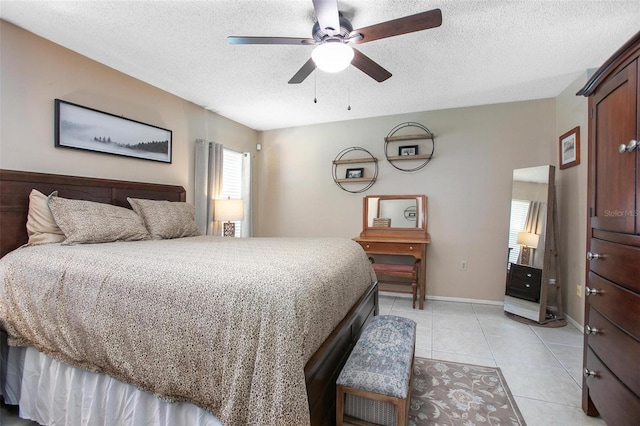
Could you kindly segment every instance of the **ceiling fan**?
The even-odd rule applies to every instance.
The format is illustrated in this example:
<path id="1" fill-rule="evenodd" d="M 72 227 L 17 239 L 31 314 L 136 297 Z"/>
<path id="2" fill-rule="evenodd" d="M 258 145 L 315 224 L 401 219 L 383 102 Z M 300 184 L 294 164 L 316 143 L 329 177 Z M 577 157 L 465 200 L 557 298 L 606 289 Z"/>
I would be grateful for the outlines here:
<path id="1" fill-rule="evenodd" d="M 269 44 L 292 45 L 316 45 L 311 57 L 287 83 L 292 84 L 298 84 L 304 81 L 317 67 L 326 71 L 335 72 L 342 70 L 352 64 L 378 82 L 383 82 L 393 75 L 377 63 L 359 51 L 349 46 L 350 42 L 360 44 L 376 40 L 437 27 L 442 24 L 442 15 L 440 9 L 436 9 L 380 23 L 370 26 L 354 30 L 351 23 L 338 10 L 337 0 L 312 0 L 316 14 L 317 20 L 312 29 L 313 38 L 277 37 L 255 37 L 229 36 L 227 39 L 230 44 Z M 328 63 L 322 61 L 328 57 Z"/>

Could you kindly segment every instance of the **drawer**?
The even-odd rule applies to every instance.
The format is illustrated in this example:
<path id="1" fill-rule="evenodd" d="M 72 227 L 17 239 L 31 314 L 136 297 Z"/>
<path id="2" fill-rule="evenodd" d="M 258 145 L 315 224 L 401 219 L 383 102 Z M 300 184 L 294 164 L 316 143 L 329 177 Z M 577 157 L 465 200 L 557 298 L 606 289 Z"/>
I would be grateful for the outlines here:
<path id="1" fill-rule="evenodd" d="M 598 292 L 596 294 L 586 295 L 587 301 L 590 309 L 596 310 L 610 321 L 629 334 L 640 340 L 640 295 L 623 288 L 590 272 L 587 287 Z"/>
<path id="2" fill-rule="evenodd" d="M 638 360 L 640 360 L 640 342 L 636 340 L 621 330 L 601 315 L 594 309 L 590 309 L 588 322 L 587 326 L 592 329 L 596 329 L 587 335 L 587 341 L 590 348 L 617 378 L 621 381 L 636 394 L 640 396 L 640 368 L 638 368 Z M 589 330 L 586 326 L 585 329 Z"/>
<path id="3" fill-rule="evenodd" d="M 542 276 L 542 269 L 533 268 L 526 266 L 512 263 L 510 269 L 510 274 L 512 279 L 516 279 L 534 281 L 540 281 Z"/>
<path id="4" fill-rule="evenodd" d="M 590 270 L 607 279 L 636 292 L 640 292 L 640 257 L 640 248 L 606 241 L 593 238 L 591 242 L 590 252 L 601 256 L 596 260 L 589 261 Z"/>
<path id="5" fill-rule="evenodd" d="M 540 298 L 540 282 L 536 283 L 530 282 L 520 282 L 511 280 L 507 289 L 507 295 L 526 300 L 534 302 L 539 302 Z"/>
<path id="6" fill-rule="evenodd" d="M 541 280 L 542 270 L 515 264 L 511 264 L 506 294 L 518 298 L 534 302 L 539 302 L 541 291 Z"/>
<path id="7" fill-rule="evenodd" d="M 359 241 L 358 243 L 361 245 L 365 252 L 373 254 L 404 254 L 411 255 L 418 258 L 421 256 L 421 244 L 386 242 L 365 242 Z"/>
<path id="8" fill-rule="evenodd" d="M 595 353 L 588 348 L 586 362 L 586 369 L 595 373 L 595 376 L 588 376 L 585 381 L 589 396 L 594 404 L 600 415 L 608 425 L 636 425 L 640 415 L 640 399 L 635 395 L 615 377 L 595 354 Z"/>

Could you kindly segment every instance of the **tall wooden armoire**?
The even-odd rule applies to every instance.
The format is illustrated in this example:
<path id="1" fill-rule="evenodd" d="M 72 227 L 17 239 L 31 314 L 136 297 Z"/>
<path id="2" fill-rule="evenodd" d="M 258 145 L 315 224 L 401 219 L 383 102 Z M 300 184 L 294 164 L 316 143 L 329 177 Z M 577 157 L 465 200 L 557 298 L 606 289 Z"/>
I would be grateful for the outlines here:
<path id="1" fill-rule="evenodd" d="M 636 425 L 640 418 L 640 150 L 639 142 L 640 110 L 640 31 L 610 58 L 593 76 L 578 94 L 588 96 L 589 131 L 588 174 L 587 272 L 585 295 L 585 327 L 584 350 L 583 409 L 589 415 L 599 415 L 610 425 Z"/>

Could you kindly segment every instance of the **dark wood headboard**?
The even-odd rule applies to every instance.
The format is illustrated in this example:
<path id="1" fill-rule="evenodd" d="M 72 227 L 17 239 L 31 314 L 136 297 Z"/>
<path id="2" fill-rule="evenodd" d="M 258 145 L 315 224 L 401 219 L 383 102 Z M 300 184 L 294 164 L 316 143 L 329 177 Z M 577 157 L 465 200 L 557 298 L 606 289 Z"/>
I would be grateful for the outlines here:
<path id="1" fill-rule="evenodd" d="M 28 239 L 26 229 L 29 193 L 34 188 L 46 195 L 57 190 L 59 196 L 66 198 L 86 200 L 111 204 L 130 208 L 127 197 L 174 201 L 185 201 L 186 197 L 185 188 L 178 186 L 82 177 L 6 170 L 0 170 L 0 257 L 26 243 Z"/>

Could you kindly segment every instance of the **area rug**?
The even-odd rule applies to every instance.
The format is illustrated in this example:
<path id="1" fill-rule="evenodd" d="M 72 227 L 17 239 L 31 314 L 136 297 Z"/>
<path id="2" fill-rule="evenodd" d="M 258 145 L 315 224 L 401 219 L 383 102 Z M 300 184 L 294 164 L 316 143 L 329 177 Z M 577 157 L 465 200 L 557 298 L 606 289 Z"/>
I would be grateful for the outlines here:
<path id="1" fill-rule="evenodd" d="M 414 363 L 414 372 L 409 419 L 409 426 L 425 426 L 454 425 L 468 426 L 477 425 L 514 425 L 525 426 L 524 420 L 499 368 L 487 367 L 421 358 L 416 357 Z"/>

